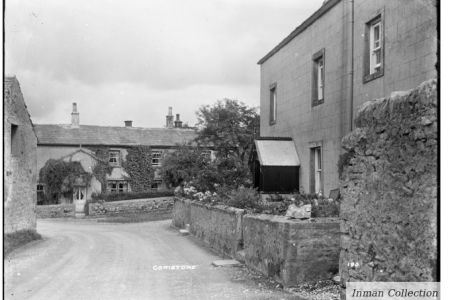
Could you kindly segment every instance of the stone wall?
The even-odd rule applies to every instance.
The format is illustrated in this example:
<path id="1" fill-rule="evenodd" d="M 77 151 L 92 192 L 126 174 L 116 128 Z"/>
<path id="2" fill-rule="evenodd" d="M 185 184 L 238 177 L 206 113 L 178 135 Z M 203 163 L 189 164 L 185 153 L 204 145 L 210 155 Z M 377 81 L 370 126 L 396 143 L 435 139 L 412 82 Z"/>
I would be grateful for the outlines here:
<path id="1" fill-rule="evenodd" d="M 245 210 L 222 206 L 210 206 L 188 200 L 175 198 L 172 225 L 183 228 L 190 223 L 189 230 L 193 235 L 224 255 L 245 261 L 248 266 L 266 275 L 274 278 L 284 286 L 292 286 L 302 282 L 327 279 L 338 272 L 339 258 L 340 229 L 338 220 L 334 218 L 319 218 L 306 221 L 290 220 L 283 216 L 279 216 L 259 214 L 251 215 L 245 214 Z"/>
<path id="2" fill-rule="evenodd" d="M 92 217 L 115 216 L 121 215 L 134 214 L 156 212 L 170 212 L 173 206 L 173 197 L 163 197 L 159 198 L 142 199 L 132 200 L 126 200 L 120 201 L 108 202 L 88 203 L 88 215 Z"/>
<path id="3" fill-rule="evenodd" d="M 243 221 L 243 233 L 246 265 L 264 274 L 273 278 L 286 287 L 293 286 L 303 282 L 313 281 L 323 279 L 329 279 L 338 272 L 340 233 L 339 220 L 334 218 L 322 218 L 307 220 L 288 220 L 285 216 L 263 215 L 245 215 Z"/>
<path id="4" fill-rule="evenodd" d="M 191 212 L 190 205 L 191 201 L 187 199 L 179 198 L 175 198 L 173 207 L 172 212 L 172 225 L 179 228 L 185 228 L 188 223 L 189 225 L 191 221 L 190 212 Z"/>
<path id="5" fill-rule="evenodd" d="M 340 266 L 341 279 L 343 283 L 350 281 L 437 281 L 437 276 L 437 166 L 438 140 L 437 129 L 437 101 L 436 80 L 431 80 L 410 91 L 393 96 L 368 102 L 361 108 L 356 119 L 356 129 L 342 140 L 350 158 L 344 168 L 341 180 L 342 201 L 341 205 L 342 231 Z"/>
<path id="6" fill-rule="evenodd" d="M 237 251 L 241 250 L 243 245 L 242 234 L 242 218 L 245 210 L 223 206 L 208 206 L 198 203 L 192 202 L 190 205 L 190 232 L 195 236 L 200 239 L 213 248 L 223 254 L 229 256 L 234 257 Z"/>
<path id="7" fill-rule="evenodd" d="M 38 219 L 39 218 L 56 218 L 75 217 L 75 204 L 59 204 L 57 205 L 40 205 L 36 206 L 36 211 Z"/>
<path id="8" fill-rule="evenodd" d="M 36 201 L 36 188 L 37 182 L 36 157 L 37 139 L 33 127 L 21 90 L 18 80 L 14 77 L 4 77 L 4 129 L 3 133 L 4 149 L 4 187 L 3 191 L 4 211 L 4 233 L 7 234 L 22 230 L 36 230 L 36 215 L 35 211 Z"/>

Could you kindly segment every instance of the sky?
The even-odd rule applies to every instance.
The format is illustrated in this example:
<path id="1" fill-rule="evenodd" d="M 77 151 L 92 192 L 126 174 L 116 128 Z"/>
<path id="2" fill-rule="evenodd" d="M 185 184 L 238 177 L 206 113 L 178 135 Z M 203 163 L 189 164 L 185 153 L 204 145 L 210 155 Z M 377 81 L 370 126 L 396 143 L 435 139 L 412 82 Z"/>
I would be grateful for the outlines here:
<path id="1" fill-rule="evenodd" d="M 196 112 L 201 105 L 213 105 L 217 100 L 225 98 L 237 99 L 252 107 L 259 107 L 259 67 L 256 63 L 285 37 L 321 6 L 323 0 L 137 0 L 122 1 L 100 0 L 81 1 L 63 0 L 5 0 L 5 74 L 17 76 L 32 119 L 34 124 L 69 124 L 73 101 L 77 102 L 81 125 L 124 126 L 123 120 L 133 120 L 133 127 L 164 127 L 168 107 L 172 105 L 174 114 L 179 113 L 182 121 L 192 126 L 196 124 Z"/>

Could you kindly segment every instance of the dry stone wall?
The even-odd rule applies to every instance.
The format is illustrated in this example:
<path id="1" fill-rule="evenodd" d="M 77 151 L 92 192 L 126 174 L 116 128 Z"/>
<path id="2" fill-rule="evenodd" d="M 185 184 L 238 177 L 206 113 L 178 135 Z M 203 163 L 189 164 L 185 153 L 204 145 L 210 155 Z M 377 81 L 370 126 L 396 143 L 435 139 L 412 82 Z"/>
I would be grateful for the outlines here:
<path id="1" fill-rule="evenodd" d="M 175 198 L 173 212 L 172 225 L 183 229 L 186 224 L 190 224 L 189 229 L 194 236 L 224 255 L 243 261 L 250 267 L 267 276 L 274 278 L 284 286 L 292 286 L 304 282 L 330 278 L 338 272 L 340 232 L 339 220 L 335 218 L 318 218 L 305 221 L 299 220 L 290 220 L 283 216 L 256 214 L 248 215 L 245 210 L 222 206 L 210 206 L 184 199 Z"/>
<path id="2" fill-rule="evenodd" d="M 437 275 L 437 156 L 438 152 L 437 117 L 437 98 L 436 79 L 422 83 L 417 89 L 368 102 L 361 108 L 355 121 L 356 129 L 344 138 L 342 142 L 350 158 L 344 167 L 341 182 L 342 201 L 341 205 L 342 231 L 340 265 L 341 279 L 343 283 L 350 281 L 437 281 Z"/>
<path id="3" fill-rule="evenodd" d="M 75 217 L 75 205 L 73 204 L 60 204 L 56 205 L 40 205 L 36 206 L 36 211 L 38 219 L 39 218 L 56 218 Z"/>
<path id="4" fill-rule="evenodd" d="M 203 241 L 221 253 L 228 256 L 234 257 L 237 251 L 241 250 L 243 245 L 242 234 L 242 218 L 244 214 L 245 210 L 224 206 L 207 206 L 193 201 L 190 205 L 190 217 L 191 221 L 190 226 L 190 232 L 195 236 Z"/>
<path id="5" fill-rule="evenodd" d="M 180 228 L 185 228 L 187 224 L 190 224 L 190 210 L 190 205 L 191 201 L 188 199 L 176 198 L 174 202 L 173 208 L 172 211 L 172 226 Z"/>
<path id="6" fill-rule="evenodd" d="M 162 197 L 160 198 L 141 199 L 133 200 L 129 200 L 108 202 L 88 203 L 88 215 L 91 217 L 118 216 L 120 215 L 135 214 L 159 212 L 166 212 L 170 213 L 172 209 L 173 205 L 173 197 Z"/>
<path id="7" fill-rule="evenodd" d="M 314 281 L 322 279 L 329 279 L 338 272 L 340 233 L 339 220 L 335 218 L 321 218 L 305 220 L 291 220 L 286 217 L 260 214 L 261 215 L 244 215 L 243 230 L 246 265 L 268 276 L 272 277 L 286 287 L 293 286 L 303 282 Z"/>

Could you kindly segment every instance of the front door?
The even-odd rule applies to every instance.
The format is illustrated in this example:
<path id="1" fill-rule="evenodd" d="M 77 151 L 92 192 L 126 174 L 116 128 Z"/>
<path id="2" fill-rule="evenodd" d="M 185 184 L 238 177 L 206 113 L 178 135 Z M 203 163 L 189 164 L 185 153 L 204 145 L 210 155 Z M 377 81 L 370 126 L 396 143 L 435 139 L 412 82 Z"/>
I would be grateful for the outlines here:
<path id="1" fill-rule="evenodd" d="M 73 199 L 75 204 L 75 214 L 77 217 L 81 217 L 85 215 L 86 194 L 87 190 L 86 187 L 85 187 L 79 186 L 81 187 L 74 187 Z"/>

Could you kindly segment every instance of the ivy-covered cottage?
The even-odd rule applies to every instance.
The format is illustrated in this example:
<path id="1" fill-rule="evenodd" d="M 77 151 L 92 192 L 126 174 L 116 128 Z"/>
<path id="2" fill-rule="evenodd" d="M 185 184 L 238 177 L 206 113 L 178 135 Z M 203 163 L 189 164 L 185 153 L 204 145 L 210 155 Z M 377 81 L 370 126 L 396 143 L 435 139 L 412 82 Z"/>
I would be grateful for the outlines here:
<path id="1" fill-rule="evenodd" d="M 195 130 L 183 127 L 178 114 L 176 120 L 173 119 L 171 108 L 166 118 L 166 128 L 140 128 L 132 126 L 132 121 L 125 121 L 125 127 L 102 126 L 80 125 L 77 103 L 73 103 L 73 110 L 71 116 L 71 124 L 63 125 L 35 125 L 35 130 L 38 138 L 37 149 L 37 168 L 39 175 L 37 187 L 38 203 L 72 203 L 76 200 L 90 200 L 93 193 L 114 193 L 159 191 L 167 188 L 163 183 L 159 172 L 159 168 L 164 154 L 176 148 L 178 144 L 183 144 L 193 140 L 196 136 Z"/>

